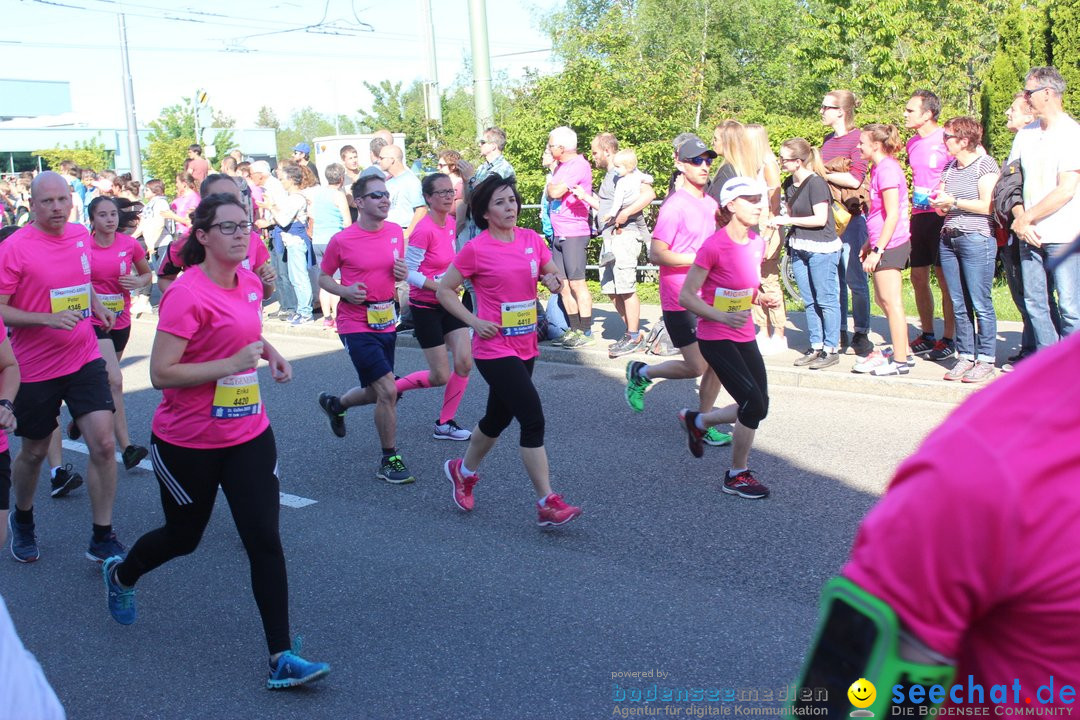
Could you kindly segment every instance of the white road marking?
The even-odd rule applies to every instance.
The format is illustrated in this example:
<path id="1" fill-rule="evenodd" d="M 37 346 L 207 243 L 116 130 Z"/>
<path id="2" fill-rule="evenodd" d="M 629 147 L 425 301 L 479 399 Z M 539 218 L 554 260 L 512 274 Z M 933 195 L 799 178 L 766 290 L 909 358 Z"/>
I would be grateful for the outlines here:
<path id="1" fill-rule="evenodd" d="M 280 505 L 292 508 L 300 508 L 315 504 L 316 500 L 306 498 L 286 493 L 279 492 Z M 64 438 L 62 441 L 63 448 L 83 454 L 88 455 L 89 451 L 88 447 L 83 443 Z M 137 466 L 138 467 L 153 473 L 153 466 L 148 458 L 141 461 Z M 121 453 L 117 452 L 116 457 L 118 463 L 122 463 L 122 458 Z"/>

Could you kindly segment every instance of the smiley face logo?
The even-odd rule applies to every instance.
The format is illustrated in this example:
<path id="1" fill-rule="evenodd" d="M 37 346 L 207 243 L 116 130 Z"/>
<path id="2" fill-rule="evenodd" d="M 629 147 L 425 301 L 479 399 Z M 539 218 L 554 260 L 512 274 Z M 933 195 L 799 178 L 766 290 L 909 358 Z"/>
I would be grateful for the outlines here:
<path id="1" fill-rule="evenodd" d="M 864 678 L 860 678 L 849 687 L 847 695 L 852 705 L 861 709 L 865 709 L 873 704 L 876 697 L 876 690 L 873 684 Z"/>

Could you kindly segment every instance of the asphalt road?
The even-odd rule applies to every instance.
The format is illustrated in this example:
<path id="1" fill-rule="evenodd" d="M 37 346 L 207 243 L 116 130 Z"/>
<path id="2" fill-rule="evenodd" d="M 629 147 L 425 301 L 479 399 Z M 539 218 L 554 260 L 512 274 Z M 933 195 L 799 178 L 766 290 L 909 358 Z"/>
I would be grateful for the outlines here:
<path id="1" fill-rule="evenodd" d="M 304 656 L 332 663 L 332 674 L 319 684 L 290 693 L 265 691 L 265 647 L 243 551 L 222 498 L 199 550 L 148 575 L 138 584 L 138 622 L 123 628 L 108 616 L 98 566 L 83 559 L 90 528 L 86 490 L 53 501 L 42 481 L 36 507 L 41 560 L 31 566 L 0 558 L 0 588 L 27 647 L 36 654 L 71 718 L 602 718 L 625 706 L 618 693 L 656 683 L 668 687 L 779 690 L 794 680 L 815 625 L 818 589 L 844 562 L 858 521 L 882 491 L 897 463 L 950 411 L 951 405 L 795 387 L 774 387 L 770 416 L 760 429 L 751 465 L 774 494 L 766 501 L 743 500 L 718 492 L 731 450 L 711 447 L 702 461 L 691 458 L 674 413 L 695 400 L 690 381 L 660 383 L 646 396 L 646 412 L 635 416 L 624 403 L 618 370 L 540 362 L 534 375 L 544 401 L 554 488 L 585 513 L 561 530 L 537 529 L 532 489 L 516 452 L 517 428 L 512 425 L 482 468 L 474 513 L 457 511 L 441 463 L 464 451 L 464 444 L 434 441 L 430 433 L 442 397 L 439 389 L 408 393 L 399 406 L 399 446 L 418 483 L 392 487 L 373 478 L 380 452 L 369 409 L 350 410 L 346 439 L 333 438 L 315 399 L 320 390 L 342 391 L 356 379 L 337 338 L 269 336 L 294 363 L 295 380 L 279 387 L 264 374 L 262 385 L 278 444 L 282 491 L 315 503 L 281 509 L 281 530 L 288 560 L 293 633 L 304 636 Z M 121 469 L 115 526 L 127 545 L 162 521 L 157 485 L 150 471 Z M 145 442 L 159 394 L 149 387 L 147 365 L 153 325 L 138 322 L 124 363 L 128 414 L 135 438 Z M 487 387 L 476 373 L 457 418 L 470 427 L 482 413 Z M 402 348 L 396 370 L 402 374 L 424 367 L 419 350 Z M 65 459 L 85 472 L 86 455 L 68 450 Z"/>

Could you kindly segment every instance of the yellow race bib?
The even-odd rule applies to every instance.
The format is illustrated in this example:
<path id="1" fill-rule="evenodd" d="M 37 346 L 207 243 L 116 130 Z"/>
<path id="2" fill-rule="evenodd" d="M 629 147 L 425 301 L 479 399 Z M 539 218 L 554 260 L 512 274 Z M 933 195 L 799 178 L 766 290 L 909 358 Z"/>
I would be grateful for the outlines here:
<path id="1" fill-rule="evenodd" d="M 111 311 L 117 315 L 117 318 L 122 313 L 124 306 L 124 298 L 122 294 L 105 294 L 99 293 L 98 296 L 105 308 Z"/>
<path id="2" fill-rule="evenodd" d="M 721 312 L 737 312 L 750 310 L 753 297 L 753 289 L 733 290 L 718 287 L 715 291 L 713 303 L 713 307 Z"/>
<path id="3" fill-rule="evenodd" d="M 258 414 L 261 410 L 261 396 L 257 373 L 253 370 L 247 373 L 232 375 L 219 379 L 216 384 L 212 407 L 212 417 L 226 419 L 240 418 Z"/>
<path id="4" fill-rule="evenodd" d="M 525 300 L 527 301 L 501 303 L 501 327 L 503 336 L 517 336 L 536 332 L 537 317 L 535 300 Z"/>
<path id="5" fill-rule="evenodd" d="M 50 289 L 51 312 L 57 313 L 69 310 L 74 310 L 81 313 L 85 319 L 91 315 L 90 294 L 90 284 L 81 285 L 55 289 Z"/>
<path id="6" fill-rule="evenodd" d="M 373 330 L 383 330 L 392 327 L 396 322 L 394 304 L 391 300 L 386 302 L 372 303 L 367 306 L 367 311 L 366 318 L 368 326 Z"/>

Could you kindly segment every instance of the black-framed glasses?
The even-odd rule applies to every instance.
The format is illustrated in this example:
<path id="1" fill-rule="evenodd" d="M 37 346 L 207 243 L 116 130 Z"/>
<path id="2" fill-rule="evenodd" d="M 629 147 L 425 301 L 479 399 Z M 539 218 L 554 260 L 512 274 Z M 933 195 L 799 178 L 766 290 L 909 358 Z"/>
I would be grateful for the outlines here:
<path id="1" fill-rule="evenodd" d="M 832 109 L 839 109 L 839 106 L 836 106 L 821 104 L 819 110 L 823 112 L 824 111 Z"/>
<path id="2" fill-rule="evenodd" d="M 707 155 L 700 155 L 693 158 L 688 159 L 683 161 L 691 164 L 696 166 L 707 165 L 711 165 L 713 161 L 713 158 Z"/>
<path id="3" fill-rule="evenodd" d="M 437 190 L 433 191 L 430 195 L 445 198 L 454 197 L 455 191 L 452 187 L 451 189 Z"/>
<path id="4" fill-rule="evenodd" d="M 227 235 L 234 235 L 239 230 L 243 232 L 250 232 L 253 227 L 253 223 L 247 221 L 243 222 L 223 221 L 221 222 L 212 224 L 208 227 L 212 228 L 217 227 L 222 234 Z"/>
<path id="5" fill-rule="evenodd" d="M 794 162 L 799 158 L 789 158 L 779 157 L 778 160 L 780 164 L 788 163 L 790 162 Z"/>
<path id="6" fill-rule="evenodd" d="M 1033 94 L 1040 92 L 1045 89 L 1049 89 L 1050 86 L 1044 85 L 1036 88 L 1030 89 L 1024 89 L 1023 93 L 1025 100 L 1030 100 Z"/>
<path id="7" fill-rule="evenodd" d="M 957 135 L 944 132 L 943 135 L 943 141 L 947 141 L 951 139 L 956 139 Z"/>
<path id="8" fill-rule="evenodd" d="M 373 191 L 364 194 L 360 197 L 375 200 L 389 198 L 390 196 L 389 191 L 384 190 L 382 191 Z"/>

